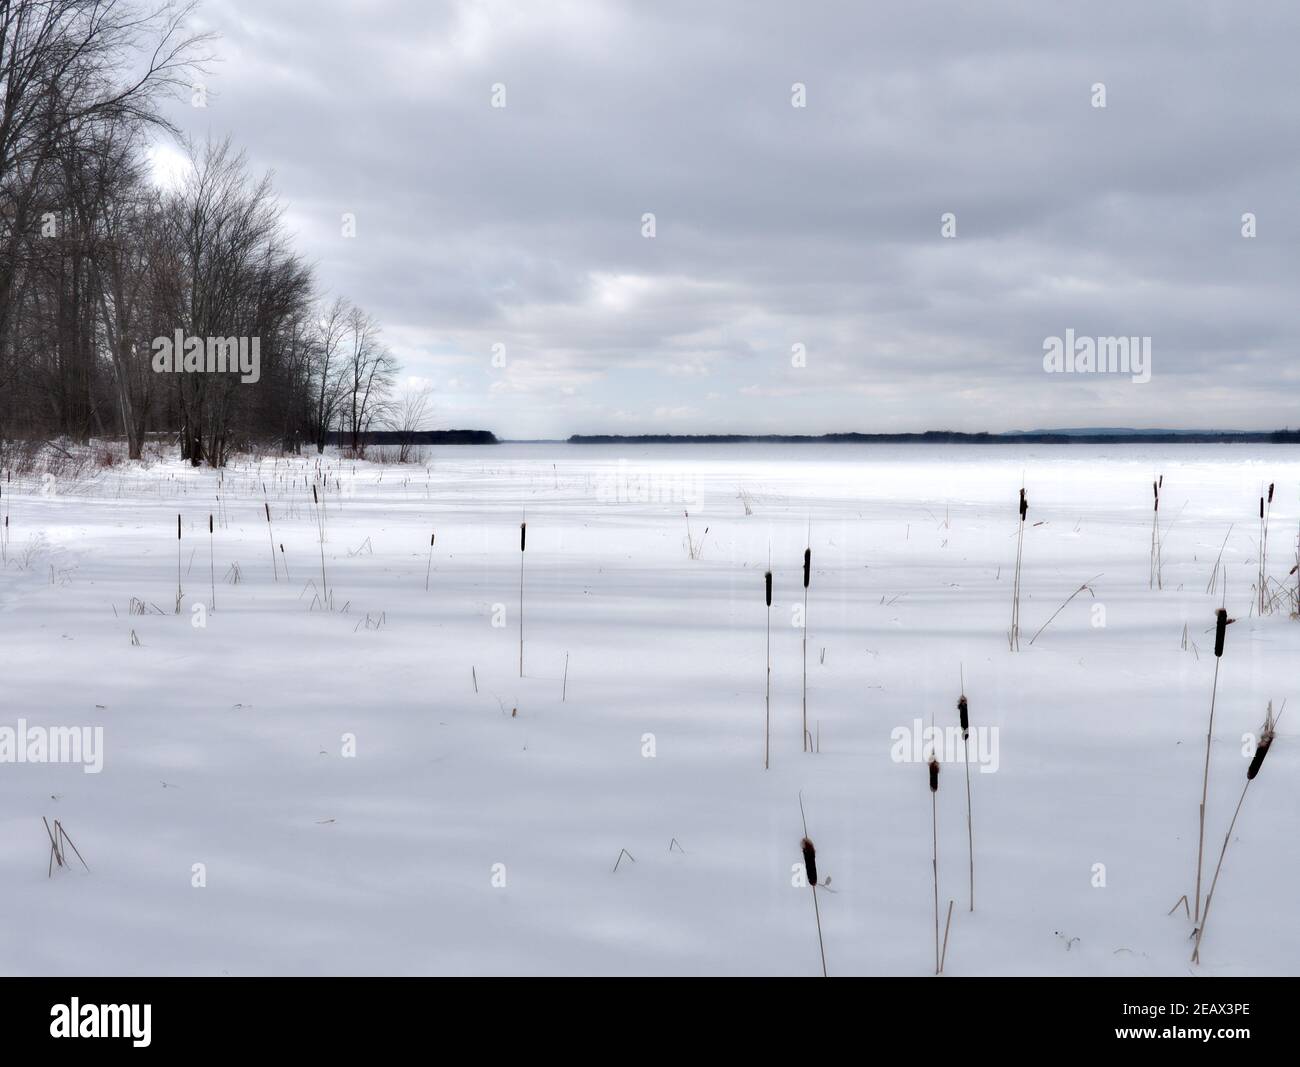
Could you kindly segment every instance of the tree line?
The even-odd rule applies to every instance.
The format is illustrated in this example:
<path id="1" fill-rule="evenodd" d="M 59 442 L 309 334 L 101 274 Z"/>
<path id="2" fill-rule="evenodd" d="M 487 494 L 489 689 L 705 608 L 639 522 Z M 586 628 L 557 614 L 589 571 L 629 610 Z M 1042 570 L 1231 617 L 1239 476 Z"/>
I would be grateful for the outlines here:
<path id="1" fill-rule="evenodd" d="M 373 316 L 344 298 L 323 296 L 311 267 L 294 248 L 270 176 L 257 176 L 231 140 L 183 143 L 190 167 L 176 184 L 161 187 L 152 180 L 147 148 L 161 134 L 180 136 L 162 108 L 167 99 L 200 87 L 212 39 L 186 30 L 194 4 L 144 9 L 129 0 L 0 0 L 0 433 L 0 440 L 124 436 L 130 458 L 140 458 L 148 433 L 175 433 L 185 459 L 220 467 L 234 451 L 262 443 L 294 452 L 323 445 L 334 431 L 359 448 L 367 430 L 409 419 L 409 405 L 391 397 L 398 367 Z M 213 352 L 224 358 L 237 342 L 257 356 L 257 375 L 211 372 Z M 159 373 L 173 337 L 184 343 L 173 359 L 183 373 Z"/>

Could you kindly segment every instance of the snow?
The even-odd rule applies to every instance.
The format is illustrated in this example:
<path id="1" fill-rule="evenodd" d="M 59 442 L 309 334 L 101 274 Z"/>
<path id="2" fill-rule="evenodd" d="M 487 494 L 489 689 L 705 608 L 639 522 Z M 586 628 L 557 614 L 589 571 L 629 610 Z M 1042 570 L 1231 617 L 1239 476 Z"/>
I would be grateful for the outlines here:
<path id="1" fill-rule="evenodd" d="M 928 975 L 934 968 L 931 802 L 923 763 L 894 760 L 896 730 L 956 724 L 962 671 L 974 728 L 997 731 L 996 771 L 971 766 L 977 910 L 969 912 L 964 767 L 945 762 L 937 800 L 941 904 L 954 900 L 947 974 L 1280 974 L 1300 971 L 1300 926 L 1290 909 L 1300 866 L 1300 779 L 1290 715 L 1247 797 L 1221 876 L 1199 968 L 1189 964 L 1191 922 L 1169 908 L 1193 886 L 1216 607 L 1234 616 L 1220 673 L 1207 822 L 1205 889 L 1246 774 L 1242 735 L 1259 728 L 1267 704 L 1300 701 L 1300 621 L 1252 611 L 1260 487 L 1274 481 L 1269 575 L 1290 584 L 1300 506 L 1300 449 L 1284 446 L 509 445 L 426 450 L 427 466 L 378 465 L 326 457 L 324 566 L 333 609 L 320 605 L 321 552 L 310 486 L 317 458 L 242 460 L 221 474 L 167 461 L 115 466 L 68 480 L 14 479 L 0 500 L 11 521 L 0 585 L 1 725 L 103 727 L 103 770 L 66 763 L 0 763 L 0 885 L 11 921 L 0 925 L 0 973 L 18 974 L 820 974 L 811 892 L 798 885 L 801 795 L 825 888 L 816 891 L 830 974 Z M 810 542 L 813 562 L 808 614 L 808 707 L 821 752 L 800 751 L 802 552 Z M 1007 650 L 1020 485 L 1028 490 L 1021 652 Z M 765 567 L 774 569 L 771 769 L 764 772 Z M 1152 480 L 1163 473 L 1164 590 L 1148 589 Z M 86 860 L 47 877 L 48 840 L 40 818 L 58 819 Z M 525 677 L 518 678 L 519 522 L 526 517 Z M 1225 592 L 1206 587 L 1228 528 Z M 1034 642 L 1032 635 L 1084 581 L 1089 584 Z M 176 614 L 177 513 L 184 597 Z"/>

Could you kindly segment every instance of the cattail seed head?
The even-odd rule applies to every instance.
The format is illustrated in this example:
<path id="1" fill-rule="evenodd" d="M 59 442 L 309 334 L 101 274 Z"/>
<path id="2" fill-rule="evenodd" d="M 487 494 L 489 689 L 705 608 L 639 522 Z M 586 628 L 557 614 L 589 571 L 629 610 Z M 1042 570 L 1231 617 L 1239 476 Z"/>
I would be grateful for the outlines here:
<path id="1" fill-rule="evenodd" d="M 813 842 L 805 836 L 800 843 L 804 861 L 806 877 L 810 887 L 817 884 L 816 854 Z"/>
<path id="2" fill-rule="evenodd" d="M 520 545 L 521 553 L 525 551 L 526 539 L 526 522 L 521 522 L 520 531 Z"/>
<path id="3" fill-rule="evenodd" d="M 1253 780 L 1258 773 L 1273 739 L 1272 731 L 1267 731 L 1258 741 L 1253 758 L 1248 768 L 1247 775 L 1247 780 Z"/>
<path id="4" fill-rule="evenodd" d="M 1252 760 L 1248 768 L 1247 775 L 1248 781 L 1253 780 L 1258 773 L 1275 735 L 1276 718 L 1273 713 L 1272 703 L 1270 702 L 1267 709 L 1266 718 L 1260 733 Z"/>
<path id="5" fill-rule="evenodd" d="M 766 606 L 770 608 L 772 601 L 772 573 L 770 570 L 765 572 L 764 581 L 765 579 L 765 594 Z"/>
<path id="6" fill-rule="evenodd" d="M 809 586 L 810 580 L 810 567 L 811 551 L 809 547 L 805 549 L 803 564 L 803 585 L 806 590 Z"/>
<path id="7" fill-rule="evenodd" d="M 1268 490 L 1267 499 L 1269 504 L 1271 504 L 1274 495 L 1275 483 L 1270 483 Z"/>
<path id="8" fill-rule="evenodd" d="M 269 503 L 264 501 L 264 507 L 267 520 L 269 524 L 271 521 L 271 517 L 269 511 Z"/>
<path id="9" fill-rule="evenodd" d="M 181 540 L 181 516 L 182 515 L 178 514 L 177 519 L 177 533 L 178 541 Z"/>
<path id="10" fill-rule="evenodd" d="M 435 534 L 431 533 L 430 546 L 433 547 L 435 542 Z"/>
<path id="11" fill-rule="evenodd" d="M 1259 516 L 1262 520 L 1264 517 L 1265 501 L 1262 495 L 1260 499 L 1259 510 Z"/>
<path id="12" fill-rule="evenodd" d="M 1226 610 L 1220 607 L 1216 613 L 1215 657 L 1222 657 L 1224 649 L 1224 645 L 1226 632 L 1226 627 L 1229 621 Z"/>
<path id="13" fill-rule="evenodd" d="M 939 780 L 940 765 L 936 757 L 932 756 L 929 762 L 929 781 L 930 791 L 933 793 L 937 792 Z"/>
<path id="14" fill-rule="evenodd" d="M 964 694 L 959 698 L 958 707 L 963 740 L 967 739 L 969 726 L 968 711 L 968 705 L 966 696 Z"/>
<path id="15" fill-rule="evenodd" d="M 1019 512 L 1021 521 L 1024 522 L 1027 514 L 1027 497 L 1023 486 L 1020 490 Z"/>
<path id="16" fill-rule="evenodd" d="M 209 531 L 211 535 L 214 530 L 213 521 L 213 517 L 211 513 L 209 516 Z"/>

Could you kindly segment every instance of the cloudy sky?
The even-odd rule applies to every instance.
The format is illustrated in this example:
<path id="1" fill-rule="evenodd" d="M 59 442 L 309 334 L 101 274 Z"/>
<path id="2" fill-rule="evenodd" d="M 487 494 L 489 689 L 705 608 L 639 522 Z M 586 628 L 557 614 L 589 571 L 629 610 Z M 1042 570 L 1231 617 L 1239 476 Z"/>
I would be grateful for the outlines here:
<path id="1" fill-rule="evenodd" d="M 1268 428 L 1300 424 L 1300 221 L 1300 8 L 1290 3 L 965 3 L 706 0 L 447 2 L 440 0 L 204 0 L 199 24 L 220 34 L 204 109 L 177 102 L 174 116 L 193 137 L 233 135 L 257 169 L 272 169 L 302 250 L 317 264 L 321 284 L 376 313 L 408 376 L 434 383 L 437 426 L 489 428 L 506 438 L 557 437 L 576 432 L 823 432 L 1100 426 Z M 1127 374 L 1045 374 L 1044 341 L 1070 329 L 1080 336 L 1150 336 L 1152 381 L 1136 385 Z M 1246 212 L 1256 216 L 1257 237 L 1242 237 Z M 356 216 L 356 236 L 342 236 L 344 213 Z M 956 237 L 943 237 L 944 213 L 955 215 Z"/>

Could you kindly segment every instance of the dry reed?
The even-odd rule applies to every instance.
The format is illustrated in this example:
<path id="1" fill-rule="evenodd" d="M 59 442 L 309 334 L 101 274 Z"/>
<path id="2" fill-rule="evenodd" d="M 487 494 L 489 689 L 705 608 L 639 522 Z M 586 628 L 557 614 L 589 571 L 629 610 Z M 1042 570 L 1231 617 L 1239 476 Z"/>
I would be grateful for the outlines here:
<path id="1" fill-rule="evenodd" d="M 806 881 L 812 891 L 819 948 L 823 970 L 823 977 L 828 977 L 822 930 L 820 922 L 820 914 L 817 896 L 818 878 L 815 847 L 808 835 L 802 797 L 800 793 L 799 802 L 804 834 L 800 842 Z M 830 881 L 828 877 L 826 885 Z"/>
<path id="2" fill-rule="evenodd" d="M 968 815 L 969 879 L 969 911 L 974 912 L 974 870 L 973 847 L 973 829 L 968 738 L 969 728 L 968 701 L 964 691 L 964 678 L 962 684 L 963 691 L 958 701 L 959 718 L 963 741 Z"/>
<path id="3" fill-rule="evenodd" d="M 1198 852 L 1194 904 L 1194 922 L 1199 923 L 1201 911 L 1201 882 L 1202 878 L 1206 804 L 1208 799 L 1208 779 L 1210 764 L 1212 736 L 1217 696 L 1217 684 L 1219 669 L 1225 646 L 1226 628 L 1232 621 L 1223 607 L 1216 611 L 1215 654 L 1216 659 L 1212 688 L 1212 693 L 1207 732 L 1203 778 L 1203 788 L 1199 811 Z"/>
<path id="4" fill-rule="evenodd" d="M 1196 941 L 1191 959 L 1191 963 L 1199 963 L 1199 951 L 1208 920 L 1217 882 L 1237 819 L 1242 809 L 1247 790 L 1258 774 L 1275 736 L 1277 721 L 1273 714 L 1271 701 L 1267 709 L 1265 722 L 1257 741 L 1255 751 L 1247 770 L 1246 781 L 1228 828 L 1205 903 L 1204 916 L 1196 931 Z"/>
<path id="5" fill-rule="evenodd" d="M 804 592 L 802 628 L 802 735 L 803 751 L 808 752 L 810 738 L 807 726 L 807 622 L 808 593 L 810 581 L 810 567 L 811 553 L 810 546 L 805 549 L 803 561 L 803 588 Z"/>
<path id="6" fill-rule="evenodd" d="M 765 584 L 766 622 L 766 684 L 765 707 L 765 752 L 764 767 L 766 771 L 770 766 L 770 702 L 771 680 L 771 613 L 773 576 L 770 569 L 765 572 L 764 580 Z"/>
<path id="7" fill-rule="evenodd" d="M 932 796 L 932 864 L 934 883 L 934 918 L 935 940 L 935 974 L 940 973 L 941 963 L 940 955 L 938 873 L 937 828 L 937 794 L 939 782 L 940 764 L 933 754 L 928 764 L 929 774 L 929 786 Z"/>
<path id="8" fill-rule="evenodd" d="M 519 676 L 523 678 L 524 656 L 524 563 L 526 543 L 526 521 L 521 521 L 520 528 L 520 582 L 519 605 Z"/>
<path id="9" fill-rule="evenodd" d="M 1023 485 L 1019 492 L 1019 521 L 1017 537 L 1017 548 L 1013 589 L 1013 603 L 1009 642 L 1010 649 L 1014 651 L 1019 650 L 1020 622 L 1021 573 L 1023 550 L 1024 531 L 1028 505 L 1026 492 Z"/>

